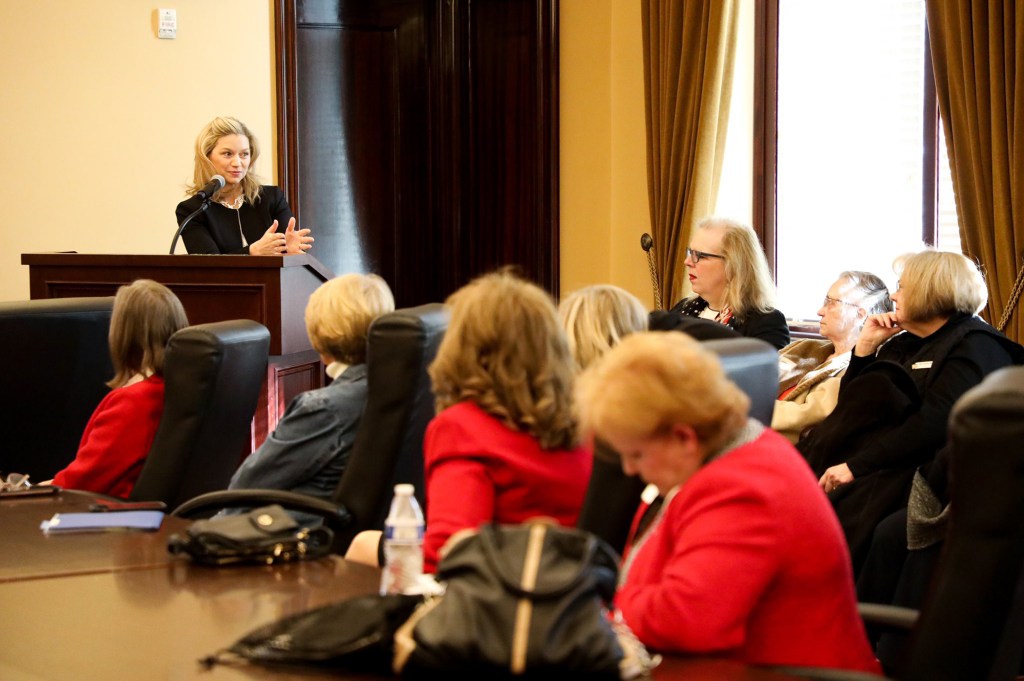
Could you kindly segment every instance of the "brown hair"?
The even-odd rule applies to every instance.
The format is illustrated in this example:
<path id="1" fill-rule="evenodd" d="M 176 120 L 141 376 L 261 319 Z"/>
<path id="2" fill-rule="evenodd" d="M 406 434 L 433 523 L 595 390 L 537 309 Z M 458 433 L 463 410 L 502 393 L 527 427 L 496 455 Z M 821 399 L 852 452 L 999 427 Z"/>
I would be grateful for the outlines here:
<path id="1" fill-rule="evenodd" d="M 307 333 L 313 346 L 321 355 L 348 364 L 360 364 L 365 362 L 367 339 L 370 325 L 377 317 L 394 310 L 395 306 L 392 293 L 386 282 L 377 274 L 348 273 L 327 281 L 314 291 L 307 304 L 305 318 Z"/>
<path id="2" fill-rule="evenodd" d="M 576 425 L 572 407 L 572 360 L 550 296 L 538 287 L 505 270 L 480 277 L 456 292 L 446 302 L 452 316 L 436 358 L 429 368 L 438 411 L 463 401 L 470 401 L 511 428 L 531 434 L 544 449 L 568 448 L 576 443 Z"/>
<path id="3" fill-rule="evenodd" d="M 106 384 L 112 388 L 122 387 L 136 374 L 150 374 L 162 376 L 167 342 L 174 333 L 188 325 L 187 317 L 179 300 L 167 287 L 149 279 L 140 279 L 118 289 L 115 297 L 109 333 L 109 342 L 111 357 L 115 372 L 114 377 Z"/>
<path id="4" fill-rule="evenodd" d="M 685 334 L 674 332 L 647 332 L 630 335 L 580 376 L 576 392 L 583 430 L 605 440 L 609 434 L 641 439 L 651 438 L 668 431 L 674 424 L 689 424 L 693 429 L 708 452 L 716 451 L 733 437 L 746 422 L 750 401 L 746 394 L 727 377 L 716 355 Z"/>

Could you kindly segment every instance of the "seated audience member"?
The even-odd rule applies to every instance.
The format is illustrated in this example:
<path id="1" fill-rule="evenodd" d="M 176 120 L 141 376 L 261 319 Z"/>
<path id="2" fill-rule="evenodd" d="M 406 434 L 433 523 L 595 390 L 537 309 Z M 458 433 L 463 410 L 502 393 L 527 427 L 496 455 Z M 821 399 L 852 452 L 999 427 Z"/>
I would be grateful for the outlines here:
<path id="1" fill-rule="evenodd" d="M 232 478 L 228 489 L 266 488 L 287 490 L 325 499 L 330 498 L 338 484 L 347 462 L 367 399 L 366 345 L 370 325 L 379 316 L 394 310 L 394 298 L 386 282 L 377 275 L 349 273 L 327 281 L 310 296 L 305 313 L 306 329 L 312 345 L 320 355 L 332 380 L 330 385 L 295 396 L 275 429 L 258 449 L 244 461 Z"/>
<path id="2" fill-rule="evenodd" d="M 572 401 L 573 364 L 551 297 L 536 286 L 504 271 L 480 277 L 453 294 L 447 301 L 451 316 L 448 328 L 429 371 L 438 412 L 428 426 L 424 442 L 426 501 L 426 532 L 424 542 L 424 571 L 434 573 L 442 546 L 454 532 L 491 522 L 515 524 L 537 516 L 547 516 L 566 526 L 575 525 L 590 476 L 592 461 L 590 451 L 578 445 Z M 380 564 L 380 531 L 357 534 L 345 558 L 372 564 Z"/>
<path id="3" fill-rule="evenodd" d="M 733 328 L 742 336 L 759 338 L 780 349 L 790 342 L 790 333 L 784 315 L 773 307 L 774 286 L 764 254 L 752 229 L 734 221 L 711 216 L 698 223 L 692 235 L 685 262 L 691 287 L 695 295 L 678 302 L 670 311 L 687 316 L 710 319 Z"/>
<path id="4" fill-rule="evenodd" d="M 945 442 L 949 413 L 956 399 L 994 370 L 1024 361 L 1024 351 L 977 316 L 987 302 L 986 284 L 976 265 L 962 254 L 928 250 L 908 256 L 899 263 L 899 289 L 891 295 L 895 311 L 870 316 L 863 325 L 842 382 L 837 408 L 798 445 L 820 476 L 819 485 L 829 494 L 846 533 L 858 574 L 875 527 L 886 516 L 906 506 L 909 487 L 915 470 L 930 463 Z"/>
<path id="5" fill-rule="evenodd" d="M 648 312 L 639 299 L 623 289 L 610 285 L 595 285 L 580 289 L 562 300 L 558 308 L 559 319 L 566 334 L 570 350 L 578 370 L 583 369 L 631 333 L 647 330 Z"/>
<path id="6" fill-rule="evenodd" d="M 582 429 L 610 443 L 620 454 L 623 470 L 657 486 L 665 502 L 642 536 L 633 535 L 624 555 L 615 603 L 626 622 L 646 646 L 660 651 L 721 656 L 758 665 L 803 665 L 877 671 L 856 606 L 851 571 L 842 532 L 805 463 L 787 440 L 747 416 L 749 398 L 727 378 L 716 357 L 682 334 L 646 333 L 627 337 L 581 376 L 577 389 Z"/>
<path id="7" fill-rule="evenodd" d="M 108 384 L 112 389 L 97 406 L 85 429 L 74 461 L 54 476 L 53 484 L 66 488 L 84 490 L 124 498 L 130 494 L 147 457 L 161 419 L 164 401 L 163 370 L 166 344 L 174 333 L 189 324 L 180 301 L 168 288 L 151 280 L 141 279 L 118 289 L 113 306 L 109 335 L 110 351 L 115 374 Z"/>
<path id="8" fill-rule="evenodd" d="M 804 431 L 820 422 L 832 411 L 838 399 L 840 380 L 849 362 L 851 352 L 865 319 L 870 315 L 891 311 L 892 307 L 887 288 L 881 279 L 868 272 L 844 271 L 832 285 L 817 313 L 820 317 L 820 333 L 825 339 L 800 339 L 788 345 L 780 351 L 780 395 L 775 404 L 771 427 L 795 443 Z"/>

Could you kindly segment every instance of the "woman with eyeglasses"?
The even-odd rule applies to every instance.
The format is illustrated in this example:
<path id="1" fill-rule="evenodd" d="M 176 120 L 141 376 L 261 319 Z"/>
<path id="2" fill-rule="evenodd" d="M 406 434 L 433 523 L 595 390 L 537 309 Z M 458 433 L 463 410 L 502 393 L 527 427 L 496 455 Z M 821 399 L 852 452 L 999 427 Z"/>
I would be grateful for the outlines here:
<path id="1" fill-rule="evenodd" d="M 892 294 L 894 311 L 869 316 L 862 327 L 840 386 L 839 400 L 833 412 L 797 445 L 819 477 L 819 485 L 830 498 L 843 526 L 858 575 L 875 528 L 882 519 L 905 506 L 916 470 L 926 472 L 946 440 L 948 416 L 956 400 L 991 372 L 1008 365 L 1024 363 L 1024 350 L 977 316 L 987 303 L 987 286 L 976 264 L 962 254 L 927 250 L 898 260 L 899 289 Z"/>
<path id="2" fill-rule="evenodd" d="M 821 339 L 799 339 L 780 350 L 779 369 L 780 394 L 775 404 L 771 426 L 794 443 L 809 429 L 822 421 L 836 406 L 841 379 L 849 363 L 851 352 L 867 316 L 891 311 L 892 305 L 886 284 L 873 273 L 858 271 L 844 271 L 829 289 L 819 310 Z"/>
<path id="3" fill-rule="evenodd" d="M 762 339 L 778 349 L 785 347 L 790 341 L 789 329 L 783 314 L 774 308 L 774 287 L 765 257 L 756 235 L 751 228 L 729 219 L 710 217 L 699 222 L 693 233 L 684 263 L 688 270 L 688 277 L 694 296 L 681 300 L 670 311 L 686 316 L 710 319 L 729 326 L 743 336 Z"/>

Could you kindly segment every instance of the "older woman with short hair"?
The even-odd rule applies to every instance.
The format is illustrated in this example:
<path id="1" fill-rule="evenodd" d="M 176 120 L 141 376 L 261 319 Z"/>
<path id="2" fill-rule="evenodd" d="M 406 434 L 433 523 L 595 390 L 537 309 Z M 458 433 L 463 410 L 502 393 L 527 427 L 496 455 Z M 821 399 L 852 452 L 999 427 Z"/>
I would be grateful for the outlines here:
<path id="1" fill-rule="evenodd" d="M 842 463 L 830 466 L 821 475 L 820 484 L 827 493 L 870 473 L 883 470 L 912 469 L 930 462 L 945 440 L 948 417 L 954 401 L 994 370 L 1023 361 L 1024 350 L 997 331 L 977 315 L 987 304 L 987 289 L 983 276 L 973 261 L 958 253 L 928 250 L 901 258 L 898 290 L 891 295 L 895 311 L 871 315 L 863 325 L 841 385 L 841 393 L 874 362 L 884 360 L 899 364 L 909 373 L 920 397 L 920 407 L 883 438 L 874 438 Z"/>
<path id="2" fill-rule="evenodd" d="M 808 430 L 823 420 L 833 409 L 837 402 L 841 379 L 849 363 L 851 353 L 864 322 L 871 315 L 890 311 L 892 306 L 886 284 L 873 273 L 858 271 L 844 271 L 829 289 L 819 310 L 821 339 L 799 339 L 780 350 L 779 365 L 780 394 L 774 405 L 771 427 L 795 443 Z"/>
<path id="3" fill-rule="evenodd" d="M 664 502 L 643 535 L 633 536 L 624 556 L 616 605 L 625 621 L 646 646 L 663 651 L 722 656 L 758 665 L 801 665 L 877 671 L 856 607 L 851 572 L 842 532 L 808 468 L 789 442 L 748 416 L 749 398 L 725 376 L 716 356 L 682 333 L 641 333 L 627 338 L 581 376 L 577 392 L 583 430 L 610 443 L 620 453 L 623 470 L 656 486 Z"/>
<path id="4" fill-rule="evenodd" d="M 751 228 L 735 221 L 718 217 L 709 217 L 698 223 L 692 234 L 685 261 L 691 287 L 695 295 L 676 304 L 671 311 L 687 316 L 710 319 L 729 326 L 743 336 L 762 339 L 780 350 L 790 342 L 790 333 L 784 315 L 774 308 L 774 286 L 765 256 L 756 235 Z"/>

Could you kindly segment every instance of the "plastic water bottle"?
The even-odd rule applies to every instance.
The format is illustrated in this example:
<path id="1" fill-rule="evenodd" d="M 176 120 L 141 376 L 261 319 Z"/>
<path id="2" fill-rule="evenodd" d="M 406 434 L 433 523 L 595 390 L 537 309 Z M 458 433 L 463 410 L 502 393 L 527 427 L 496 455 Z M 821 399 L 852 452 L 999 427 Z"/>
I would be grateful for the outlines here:
<path id="1" fill-rule="evenodd" d="M 420 588 L 420 580 L 423 568 L 423 539 L 425 526 L 422 512 L 414 495 L 414 486 L 410 484 L 399 484 L 394 487 L 395 492 L 386 521 L 383 539 L 385 563 L 383 570 L 380 591 L 381 595 L 401 593 L 417 593 Z"/>

